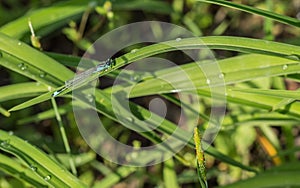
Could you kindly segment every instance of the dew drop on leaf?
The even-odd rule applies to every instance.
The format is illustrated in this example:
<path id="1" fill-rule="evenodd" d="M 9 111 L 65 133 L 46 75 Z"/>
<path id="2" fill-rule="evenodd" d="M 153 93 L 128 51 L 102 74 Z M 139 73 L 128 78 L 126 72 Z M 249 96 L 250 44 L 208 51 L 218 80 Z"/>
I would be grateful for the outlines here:
<path id="1" fill-rule="evenodd" d="M 282 68 L 284 70 L 286 70 L 288 67 L 288 65 L 283 65 Z"/>
<path id="2" fill-rule="evenodd" d="M 6 148 L 10 146 L 10 140 L 6 140 L 2 141 L 0 145 L 1 145 L 1 146 Z"/>
<path id="3" fill-rule="evenodd" d="M 30 165 L 30 169 L 33 171 L 37 171 L 37 167 L 33 166 L 35 165 Z"/>
<path id="4" fill-rule="evenodd" d="M 211 82 L 210 78 L 209 80 L 208 78 L 206 81 L 207 84 L 210 84 Z"/>
<path id="5" fill-rule="evenodd" d="M 50 177 L 52 176 L 48 175 L 45 177 L 44 178 L 45 181 L 48 181 L 52 178 Z"/>

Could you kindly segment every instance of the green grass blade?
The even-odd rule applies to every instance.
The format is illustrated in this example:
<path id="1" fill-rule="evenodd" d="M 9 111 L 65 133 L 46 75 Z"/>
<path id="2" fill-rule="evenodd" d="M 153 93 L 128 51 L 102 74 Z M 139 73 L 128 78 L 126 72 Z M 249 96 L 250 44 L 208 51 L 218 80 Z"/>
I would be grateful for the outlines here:
<path id="1" fill-rule="evenodd" d="M 36 97 L 30 100 L 25 101 L 25 102 L 13 107 L 10 109 L 9 110 L 10 112 L 19 110 L 35 105 L 43 102 L 48 100 L 52 98 L 52 94 L 55 92 L 49 92 L 44 94 L 43 94 Z"/>
<path id="2" fill-rule="evenodd" d="M 222 76 L 220 80 L 220 72 L 213 71 L 209 77 L 206 77 L 205 73 L 200 69 L 201 66 L 205 66 L 205 64 L 200 62 L 198 63 L 192 63 L 181 66 L 182 70 L 178 70 L 178 68 L 171 68 L 156 72 L 155 74 L 157 78 L 153 77 L 137 84 L 131 89 L 130 97 L 135 97 L 155 94 L 160 93 L 169 93 L 174 90 L 173 85 L 175 85 L 179 91 L 186 91 L 191 89 L 186 84 L 186 78 L 178 78 L 178 74 L 182 71 L 188 74 L 190 79 L 193 83 L 195 88 L 208 88 L 224 84 L 227 85 L 246 81 L 250 81 L 262 77 L 271 77 L 283 75 L 296 73 L 300 71 L 300 66 L 298 62 L 286 59 L 261 55 L 253 55 L 251 54 L 218 61 L 218 63 Z M 172 85 L 163 81 L 164 80 L 158 79 L 162 77 L 168 80 L 173 80 Z M 209 78 L 212 82 L 208 85 L 206 81 Z"/>
<path id="3" fill-rule="evenodd" d="M 263 16 L 267 18 L 269 18 L 279 22 L 287 24 L 293 26 L 300 27 L 300 21 L 297 19 L 286 16 L 272 12 L 265 10 L 263 10 L 249 6 L 244 5 L 235 3 L 233 2 L 222 0 L 197 0 L 198 2 L 202 2 L 215 4 L 219 5 L 236 9 L 247 12 L 253 14 L 255 14 Z"/>
<path id="4" fill-rule="evenodd" d="M 44 182 L 53 187 L 85 187 L 77 178 L 67 171 L 57 163 L 55 162 L 44 153 L 40 150 L 19 138 L 13 135 L 11 135 L 1 130 L 0 131 L 0 149 L 9 153 L 16 156 L 26 163 L 25 164 L 35 172 L 39 177 L 44 179 Z"/>
<path id="5" fill-rule="evenodd" d="M 282 171 L 265 172 L 258 175 L 252 178 L 246 179 L 248 180 L 239 181 L 233 184 L 225 186 L 221 186 L 220 188 L 241 188 L 239 187 L 247 188 L 251 188 L 255 187 L 258 188 L 279 187 L 299 187 L 300 185 L 297 174 L 299 174 L 300 173 L 299 168 L 298 170 Z"/>
<path id="6" fill-rule="evenodd" d="M 53 85 L 61 85 L 66 78 L 68 79 L 72 77 L 74 73 L 57 62 L 51 58 L 45 55 L 41 52 L 33 48 L 22 42 L 9 37 L 1 33 L 0 34 L 0 51 L 2 51 L 11 55 L 23 61 L 24 61 L 23 67 L 28 66 L 32 66 L 39 69 L 41 71 L 42 71 L 49 76 L 51 76 L 57 80 L 53 80 Z"/>
<path id="7" fill-rule="evenodd" d="M 33 82 L 26 82 L 28 83 L 13 84 L 5 86 L 0 87 L 0 102 L 10 100 L 28 97 L 37 96 L 43 93 L 48 92 L 48 88 L 46 86 Z M 26 88 L 25 90 L 23 89 Z"/>
<path id="8" fill-rule="evenodd" d="M 40 178 L 30 169 L 26 167 L 25 167 L 17 161 L 12 158 L 6 156 L 2 154 L 0 154 L 0 169 L 8 174 L 16 178 L 26 182 L 36 187 L 48 187 L 46 183 Z"/>
<path id="9" fill-rule="evenodd" d="M 68 153 L 69 159 L 69 163 L 73 174 L 76 175 L 77 175 L 77 169 L 76 169 L 74 161 L 72 156 L 70 147 L 66 133 L 65 128 L 62 121 L 61 117 L 58 111 L 58 108 L 56 103 L 55 98 L 51 98 L 52 105 L 55 113 L 57 122 L 58 122 L 59 128 L 59 129 L 63 142 L 67 155 Z"/>

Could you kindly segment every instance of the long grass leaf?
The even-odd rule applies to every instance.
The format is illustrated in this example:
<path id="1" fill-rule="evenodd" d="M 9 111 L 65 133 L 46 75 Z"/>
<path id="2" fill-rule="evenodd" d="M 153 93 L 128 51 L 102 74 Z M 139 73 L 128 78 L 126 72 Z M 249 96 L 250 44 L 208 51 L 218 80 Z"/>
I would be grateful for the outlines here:
<path id="1" fill-rule="evenodd" d="M 233 2 L 222 0 L 196 0 L 199 2 L 203 2 L 215 4 L 232 8 L 247 12 L 253 14 L 257 14 L 274 20 L 280 22 L 290 25 L 298 27 L 300 27 L 300 21 L 297 19 L 286 16 L 272 12 L 266 10 L 262 10 L 257 8 L 245 5 L 239 4 Z"/>

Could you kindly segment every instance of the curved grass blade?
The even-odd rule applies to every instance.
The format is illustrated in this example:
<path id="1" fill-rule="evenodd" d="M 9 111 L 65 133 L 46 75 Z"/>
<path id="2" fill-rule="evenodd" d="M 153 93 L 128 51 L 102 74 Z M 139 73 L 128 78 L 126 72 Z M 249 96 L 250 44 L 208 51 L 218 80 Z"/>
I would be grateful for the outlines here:
<path id="1" fill-rule="evenodd" d="M 300 27 L 300 21 L 297 19 L 286 16 L 272 12 L 265 10 L 263 10 L 249 6 L 244 5 L 235 3 L 233 2 L 222 0 L 197 0 L 198 2 L 202 2 L 215 4 L 227 7 L 236 9 L 247 12 L 253 14 L 261 15 L 261 16 L 272 19 L 279 22 L 287 24 L 293 26 Z"/>
<path id="2" fill-rule="evenodd" d="M 57 163 L 55 162 L 44 153 L 40 150 L 19 138 L 13 135 L 11 135 L 1 130 L 0 131 L 0 149 L 18 157 L 41 178 L 44 179 L 44 182 L 53 187 L 87 187 L 78 180 L 78 179 Z"/>
<path id="3" fill-rule="evenodd" d="M 13 159 L 2 154 L 0 154 L 0 169 L 10 175 L 16 178 L 26 182 L 36 187 L 48 187 L 46 183 L 34 173 L 34 171 L 26 167 L 25 167 L 17 161 Z"/>
<path id="4" fill-rule="evenodd" d="M 34 67 L 38 69 L 48 75 L 51 75 L 56 80 L 53 80 L 53 85 L 61 85 L 64 80 L 72 77 L 74 74 L 73 72 L 46 55 L 39 51 L 29 46 L 25 43 L 19 41 L 9 37 L 1 33 L 0 34 L 0 50 L 13 56 L 25 62 L 21 66 L 25 67 L 29 65 Z M 56 74 L 59 72 L 61 74 Z M 18 70 L 20 69 L 19 67 Z"/>
<path id="5" fill-rule="evenodd" d="M 140 59 L 165 52 L 183 49 L 196 49 L 204 47 L 208 47 L 214 49 L 219 49 L 234 50 L 242 52 L 255 53 L 265 54 L 283 57 L 287 59 L 291 59 L 299 61 L 298 57 L 300 53 L 300 47 L 281 43 L 274 42 L 255 39 L 250 39 L 238 37 L 201 37 L 199 38 L 191 38 L 183 39 L 179 41 L 170 41 L 162 43 L 151 45 L 140 49 L 134 53 L 128 53 L 116 59 L 116 65 L 111 68 L 111 69 L 100 75 L 103 75 L 127 64 Z M 65 80 L 71 77 L 73 74 L 71 71 L 62 66 L 65 71 L 65 74 L 58 74 L 62 76 L 60 76 L 59 80 Z M 277 75 L 282 73 L 280 67 L 274 67 L 275 71 Z M 251 72 L 258 74 L 257 70 L 265 74 L 262 70 L 258 69 Z M 198 80 L 203 83 L 207 88 L 206 80 Z M 242 75 L 246 77 L 253 75 L 248 73 L 249 74 Z M 299 69 L 299 66 L 295 65 L 293 68 Z M 155 93 L 159 90 L 155 89 L 151 91 Z M 235 76 L 233 76 L 232 80 L 238 75 L 238 71 Z M 54 69 L 59 72 L 60 71 L 56 69 L 61 67 L 59 66 Z M 143 89 L 137 93 L 148 90 Z M 57 64 L 57 62 L 52 64 L 53 66 Z M 47 95 L 50 99 L 51 96 L 52 95 Z M 28 104 L 23 106 L 28 107 Z M 287 71 L 293 70 L 292 68 Z M 145 82 L 140 83 L 144 84 Z"/>
<path id="6" fill-rule="evenodd" d="M 10 100 L 28 97 L 37 96 L 43 93 L 48 92 L 48 88 L 46 86 L 33 82 L 28 82 L 26 83 L 13 84 L 9 85 L 0 87 L 0 102 Z M 23 89 L 26 88 L 25 90 Z"/>

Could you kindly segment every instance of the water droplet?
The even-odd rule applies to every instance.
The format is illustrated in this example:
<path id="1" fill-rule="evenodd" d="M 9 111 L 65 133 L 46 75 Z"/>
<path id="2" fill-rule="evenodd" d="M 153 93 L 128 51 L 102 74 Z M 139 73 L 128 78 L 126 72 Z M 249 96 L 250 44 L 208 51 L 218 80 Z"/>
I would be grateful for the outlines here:
<path id="1" fill-rule="evenodd" d="M 138 75 L 132 75 L 131 78 L 132 81 L 139 81 L 140 80 L 140 76 Z"/>
<path id="2" fill-rule="evenodd" d="M 136 159 L 138 157 L 138 153 L 136 152 L 132 152 L 131 154 L 131 158 L 134 159 Z"/>
<path id="3" fill-rule="evenodd" d="M 131 53 L 135 53 L 139 50 L 138 49 L 135 49 L 131 50 Z"/>
<path id="4" fill-rule="evenodd" d="M 30 165 L 30 169 L 33 171 L 37 171 L 37 167 L 33 165 Z"/>
<path id="5" fill-rule="evenodd" d="M 21 45 L 23 44 L 20 42 L 18 42 L 19 47 Z"/>
<path id="6" fill-rule="evenodd" d="M 126 120 L 132 123 L 133 121 L 134 123 L 134 118 L 130 117 L 127 117 Z"/>
<path id="7" fill-rule="evenodd" d="M 225 78 L 224 77 L 224 74 L 222 73 L 221 73 L 217 76 L 221 79 Z"/>
<path id="8" fill-rule="evenodd" d="M 288 65 L 283 65 L 282 68 L 284 70 L 286 70 L 288 67 Z"/>
<path id="9" fill-rule="evenodd" d="M 6 140 L 2 141 L 0 145 L 3 147 L 7 147 L 6 148 L 10 146 L 10 140 Z"/>
<path id="10" fill-rule="evenodd" d="M 209 80 L 208 78 L 206 81 L 207 84 L 210 84 L 211 82 L 210 78 Z"/>
<path id="11" fill-rule="evenodd" d="M 27 68 L 27 66 L 23 63 L 21 63 L 17 66 L 22 70 L 26 70 Z"/>
<path id="12" fill-rule="evenodd" d="M 90 103 L 93 102 L 94 98 L 92 94 L 87 94 L 86 97 Z"/>
<path id="13" fill-rule="evenodd" d="M 46 75 L 46 73 L 42 71 L 39 72 L 39 77 L 44 78 Z"/>
<path id="14" fill-rule="evenodd" d="M 11 137 L 14 133 L 13 131 L 9 131 L 8 133 Z"/>
<path id="15" fill-rule="evenodd" d="M 176 38 L 176 42 L 178 42 L 182 40 L 181 38 Z"/>
<path id="16" fill-rule="evenodd" d="M 50 177 L 52 176 L 48 175 L 45 177 L 44 178 L 45 181 L 48 181 L 52 178 Z"/>

